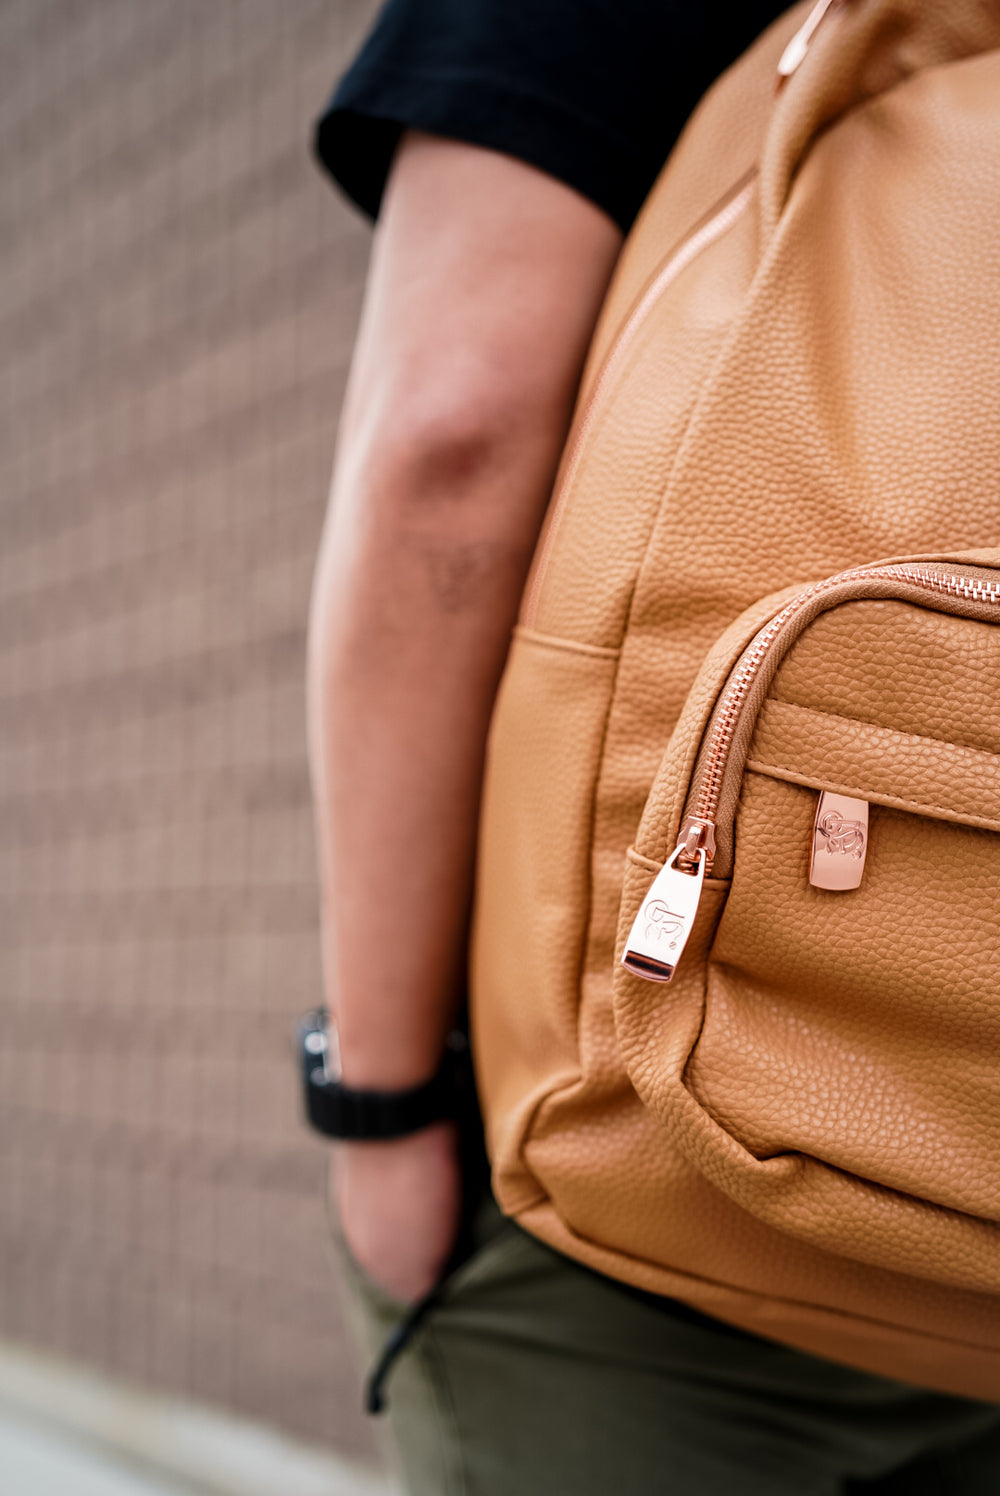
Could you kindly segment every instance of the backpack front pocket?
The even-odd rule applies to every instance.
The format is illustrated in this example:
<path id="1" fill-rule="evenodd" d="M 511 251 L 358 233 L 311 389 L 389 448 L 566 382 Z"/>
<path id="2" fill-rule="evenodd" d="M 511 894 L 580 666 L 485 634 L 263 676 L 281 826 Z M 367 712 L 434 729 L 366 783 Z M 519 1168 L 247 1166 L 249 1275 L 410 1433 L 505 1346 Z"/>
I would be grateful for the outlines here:
<path id="1" fill-rule="evenodd" d="M 699 681 L 675 738 L 701 736 L 694 772 L 684 779 L 685 756 L 672 743 L 647 807 L 625 879 L 615 1003 L 619 1042 L 633 1085 L 670 1140 L 717 1186 L 752 1214 L 834 1253 L 967 1288 L 1000 1290 L 1000 711 L 1000 571 L 976 562 L 897 563 L 856 569 L 785 599 L 727 675 Z"/>

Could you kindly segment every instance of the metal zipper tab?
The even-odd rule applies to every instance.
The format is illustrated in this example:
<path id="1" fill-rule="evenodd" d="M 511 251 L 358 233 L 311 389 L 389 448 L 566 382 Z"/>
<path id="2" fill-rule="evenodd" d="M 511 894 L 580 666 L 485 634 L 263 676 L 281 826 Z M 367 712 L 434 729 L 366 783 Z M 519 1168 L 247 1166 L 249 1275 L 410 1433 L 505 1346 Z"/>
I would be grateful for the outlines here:
<path id="1" fill-rule="evenodd" d="M 684 858 L 686 844 L 682 841 L 655 878 L 633 923 L 621 963 L 636 975 L 652 981 L 665 983 L 671 980 L 691 932 L 700 901 L 707 860 L 704 846 L 695 849 L 692 871 L 683 871 L 680 865 Z"/>
<path id="2" fill-rule="evenodd" d="M 815 887 L 831 891 L 845 891 L 859 888 L 863 876 L 868 843 L 869 806 L 867 801 L 825 791 L 819 795 L 813 837 L 810 882 Z"/>
<path id="3" fill-rule="evenodd" d="M 779 61 L 777 71 L 777 83 L 778 89 L 793 75 L 804 60 L 814 36 L 829 11 L 841 3 L 841 0 L 819 0 L 786 47 Z"/>

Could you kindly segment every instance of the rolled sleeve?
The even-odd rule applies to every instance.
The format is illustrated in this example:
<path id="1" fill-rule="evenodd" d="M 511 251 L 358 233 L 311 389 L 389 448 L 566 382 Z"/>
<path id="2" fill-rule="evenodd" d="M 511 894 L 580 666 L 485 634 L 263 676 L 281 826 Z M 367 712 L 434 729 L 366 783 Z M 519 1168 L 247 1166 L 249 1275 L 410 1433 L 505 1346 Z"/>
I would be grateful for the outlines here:
<path id="1" fill-rule="evenodd" d="M 403 129 L 417 129 L 512 155 L 552 175 L 594 202 L 627 231 L 694 105 L 711 82 L 784 7 L 762 0 L 745 5 L 737 19 L 720 20 L 721 6 L 677 0 L 537 0 L 528 8 L 505 0 L 390 0 L 316 126 L 317 157 L 345 192 L 369 217 L 377 216 L 394 154 Z"/>

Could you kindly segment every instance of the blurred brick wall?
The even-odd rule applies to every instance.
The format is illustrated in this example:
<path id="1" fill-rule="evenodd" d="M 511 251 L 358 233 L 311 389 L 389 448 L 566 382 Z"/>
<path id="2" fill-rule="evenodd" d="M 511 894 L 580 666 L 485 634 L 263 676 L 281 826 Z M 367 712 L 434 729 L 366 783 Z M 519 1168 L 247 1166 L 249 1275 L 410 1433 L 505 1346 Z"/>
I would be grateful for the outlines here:
<path id="1" fill-rule="evenodd" d="M 315 890 L 303 732 L 303 628 L 339 401 L 357 310 L 369 236 L 309 160 L 309 126 L 374 6 L 365 0 L 0 0 L 0 1160 L 0 1335 L 73 1356 L 138 1382 L 207 1399 L 352 1450 L 367 1448 L 333 1297 L 319 1200 L 325 1153 L 300 1127 L 289 1045 L 293 1017 L 318 997 Z"/>

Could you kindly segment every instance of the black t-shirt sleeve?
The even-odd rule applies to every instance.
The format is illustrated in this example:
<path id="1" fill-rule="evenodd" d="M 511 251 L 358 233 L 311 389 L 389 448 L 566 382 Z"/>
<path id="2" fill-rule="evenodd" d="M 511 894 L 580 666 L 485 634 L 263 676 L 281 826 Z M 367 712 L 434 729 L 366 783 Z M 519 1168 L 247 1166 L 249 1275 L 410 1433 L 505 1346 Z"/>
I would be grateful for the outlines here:
<path id="1" fill-rule="evenodd" d="M 627 230 L 691 111 L 706 88 L 786 6 L 769 0 L 746 0 L 740 7 L 714 0 L 537 0 L 527 5 L 514 0 L 389 0 L 318 124 L 315 145 L 321 161 L 345 191 L 366 213 L 376 217 L 400 131 L 409 127 L 495 149 L 527 161 L 577 189 Z"/>

